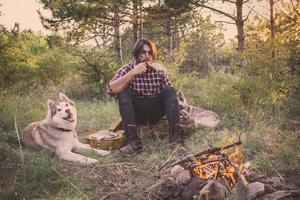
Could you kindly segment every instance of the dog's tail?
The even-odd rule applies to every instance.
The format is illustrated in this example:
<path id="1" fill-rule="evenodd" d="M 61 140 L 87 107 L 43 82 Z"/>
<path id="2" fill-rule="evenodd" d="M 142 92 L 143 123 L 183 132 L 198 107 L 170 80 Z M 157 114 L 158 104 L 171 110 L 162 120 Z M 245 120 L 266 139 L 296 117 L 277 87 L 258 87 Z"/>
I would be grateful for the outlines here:
<path id="1" fill-rule="evenodd" d="M 9 131 L 7 132 L 3 132 L 3 141 L 9 144 L 15 145 L 19 145 L 19 141 L 17 135 L 15 131 Z M 21 145 L 24 146 L 22 143 L 21 141 Z"/>
<path id="2" fill-rule="evenodd" d="M 7 143 L 10 143 L 14 144 L 19 145 L 18 139 L 17 136 L 9 136 L 7 141 L 9 142 Z M 22 143 L 21 142 L 21 144 L 22 144 Z"/>

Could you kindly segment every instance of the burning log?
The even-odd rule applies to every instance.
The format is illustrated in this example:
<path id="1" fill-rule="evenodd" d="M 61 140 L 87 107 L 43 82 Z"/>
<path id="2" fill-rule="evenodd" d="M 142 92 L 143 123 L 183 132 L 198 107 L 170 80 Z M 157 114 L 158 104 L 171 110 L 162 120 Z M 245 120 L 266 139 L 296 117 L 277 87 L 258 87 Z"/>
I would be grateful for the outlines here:
<path id="1" fill-rule="evenodd" d="M 240 178 L 246 187 L 248 183 L 244 176 L 242 172 L 244 168 L 242 163 L 237 159 L 234 159 L 235 156 L 238 156 L 238 152 L 230 155 L 228 157 L 224 150 L 237 145 L 241 144 L 240 140 L 239 142 L 231 145 L 226 146 L 222 148 L 215 148 L 212 150 L 208 150 L 206 154 L 201 153 L 199 157 L 192 157 L 191 160 L 185 160 L 183 164 L 193 171 L 196 175 L 205 180 L 210 180 L 215 179 L 213 180 L 221 179 L 225 182 L 225 186 L 230 190 L 234 187 L 238 179 Z"/>
<path id="2" fill-rule="evenodd" d="M 169 163 L 172 162 L 170 165 L 170 167 L 180 164 L 182 164 L 189 161 L 194 158 L 197 157 L 210 154 L 216 154 L 220 153 L 220 151 L 228 149 L 242 144 L 240 140 L 238 142 L 228 145 L 221 147 L 212 147 L 203 151 L 197 152 L 193 154 L 180 158 L 176 159 L 175 161 L 173 160 L 160 167 L 159 170 L 160 170 L 164 167 Z"/>

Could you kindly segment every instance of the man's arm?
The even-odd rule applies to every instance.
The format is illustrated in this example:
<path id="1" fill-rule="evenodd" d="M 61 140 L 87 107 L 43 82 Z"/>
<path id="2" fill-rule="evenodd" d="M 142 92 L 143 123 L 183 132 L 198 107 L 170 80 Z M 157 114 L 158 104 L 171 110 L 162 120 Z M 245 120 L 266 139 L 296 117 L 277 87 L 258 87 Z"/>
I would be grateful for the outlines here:
<path id="1" fill-rule="evenodd" d="M 115 80 L 111 81 L 109 85 L 112 92 L 115 93 L 119 93 L 123 91 L 128 85 L 130 82 L 136 75 L 141 74 L 146 72 L 147 68 L 147 64 L 145 63 L 140 63 L 135 66 L 134 67 L 133 69 L 123 76 Z"/>
<path id="2" fill-rule="evenodd" d="M 133 70 L 129 71 L 128 73 L 121 77 L 115 80 L 113 80 L 110 84 L 110 88 L 113 93 L 119 93 L 123 91 L 128 85 L 132 79 L 133 79 L 135 75 L 133 74 Z"/>
<path id="3" fill-rule="evenodd" d="M 163 74 L 161 83 L 160 88 L 162 89 L 166 87 L 172 87 L 172 86 L 171 82 L 169 78 L 166 70 L 163 70 Z"/>

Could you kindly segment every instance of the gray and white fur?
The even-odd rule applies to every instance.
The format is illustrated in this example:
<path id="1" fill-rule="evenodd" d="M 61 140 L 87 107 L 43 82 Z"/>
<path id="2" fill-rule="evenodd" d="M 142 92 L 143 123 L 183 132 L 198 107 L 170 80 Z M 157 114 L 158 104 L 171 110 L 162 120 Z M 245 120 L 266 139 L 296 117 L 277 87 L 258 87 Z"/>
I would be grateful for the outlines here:
<path id="1" fill-rule="evenodd" d="M 25 146 L 28 147 L 39 150 L 46 150 L 54 153 L 61 159 L 66 161 L 70 161 L 81 166 L 85 166 L 97 163 L 98 160 L 81 155 L 80 153 L 94 152 L 101 156 L 109 154 L 109 152 L 103 150 L 97 149 L 90 147 L 90 145 L 81 143 L 79 142 L 75 128 L 77 123 L 77 114 L 74 102 L 69 99 L 65 94 L 59 92 L 59 97 L 60 101 L 56 103 L 50 99 L 47 100 L 48 110 L 47 116 L 44 120 L 31 123 L 24 130 L 22 136 L 22 141 Z"/>

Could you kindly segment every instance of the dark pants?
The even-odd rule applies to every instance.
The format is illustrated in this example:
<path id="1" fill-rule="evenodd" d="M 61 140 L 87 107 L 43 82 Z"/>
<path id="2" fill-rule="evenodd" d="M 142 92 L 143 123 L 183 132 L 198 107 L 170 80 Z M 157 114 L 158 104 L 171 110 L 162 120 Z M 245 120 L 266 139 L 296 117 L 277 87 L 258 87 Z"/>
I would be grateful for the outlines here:
<path id="1" fill-rule="evenodd" d="M 120 93 L 118 95 L 119 108 L 123 123 L 123 127 L 126 131 L 128 125 L 148 125 L 148 124 L 152 125 L 157 123 L 162 117 L 166 115 L 170 126 L 173 130 L 176 124 L 179 124 L 179 107 L 178 103 L 175 89 L 172 87 L 165 87 L 157 97 L 143 97 L 141 98 L 134 95 L 129 88 L 126 89 Z"/>

